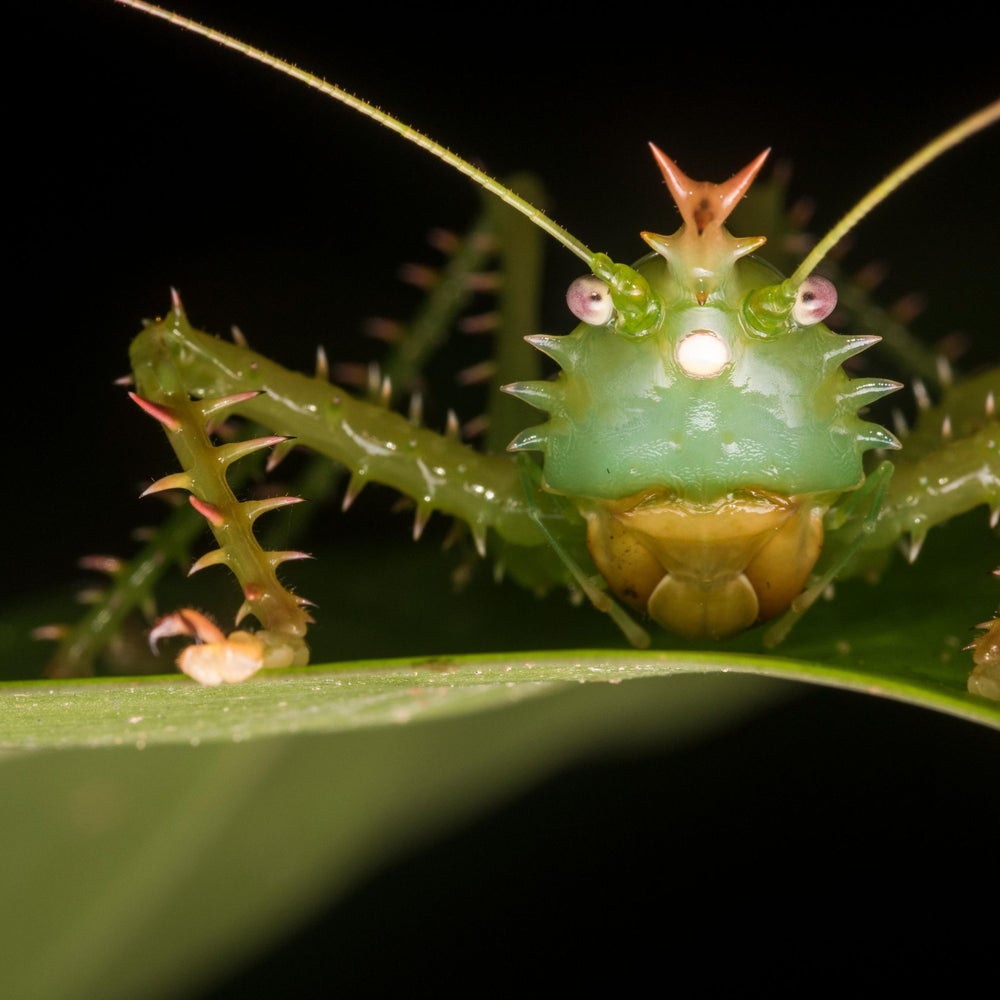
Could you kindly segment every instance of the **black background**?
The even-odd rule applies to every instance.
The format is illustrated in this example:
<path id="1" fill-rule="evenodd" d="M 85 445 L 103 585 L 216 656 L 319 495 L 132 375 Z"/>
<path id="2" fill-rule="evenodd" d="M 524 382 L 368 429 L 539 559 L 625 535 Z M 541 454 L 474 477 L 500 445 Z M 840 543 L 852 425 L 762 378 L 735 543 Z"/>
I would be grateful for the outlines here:
<path id="1" fill-rule="evenodd" d="M 360 333 L 367 316 L 403 316 L 415 298 L 395 277 L 399 263 L 434 258 L 423 242 L 430 227 L 467 225 L 479 202 L 472 183 L 370 121 L 221 48 L 107 0 L 19 7 L 6 31 L 12 49 L 30 56 L 30 70 L 9 61 L 8 232 L 13 259 L 6 298 L 9 513 L 22 525 L 11 554 L 19 570 L 3 582 L 16 593 L 49 582 L 69 553 L 118 550 L 123 520 L 133 523 L 135 489 L 164 474 L 165 445 L 112 381 L 127 372 L 127 345 L 143 318 L 163 312 L 176 286 L 196 326 L 222 334 L 238 323 L 254 346 L 296 368 L 310 369 L 317 342 L 336 360 L 368 360 L 376 347 Z M 897 43 L 892 25 L 828 26 L 822 31 L 695 19 L 596 25 L 580 13 L 545 26 L 508 9 L 481 29 L 432 9 L 385 13 L 295 4 L 200 4 L 183 9 L 339 82 L 500 176 L 526 168 L 536 171 L 549 192 L 551 215 L 589 246 L 628 261 L 646 251 L 639 230 L 672 231 L 677 219 L 645 144 L 655 140 L 690 174 L 720 181 L 768 146 L 793 165 L 794 192 L 816 197 L 820 232 L 920 143 L 993 97 L 998 75 L 939 30 L 925 52 Z M 858 264 L 877 257 L 891 262 L 888 295 L 917 290 L 930 296 L 925 331 L 981 330 L 977 309 L 994 283 L 996 129 L 956 150 L 889 200 L 856 233 Z M 546 333 L 568 328 L 562 290 L 581 271 L 578 259 L 553 246 Z"/>

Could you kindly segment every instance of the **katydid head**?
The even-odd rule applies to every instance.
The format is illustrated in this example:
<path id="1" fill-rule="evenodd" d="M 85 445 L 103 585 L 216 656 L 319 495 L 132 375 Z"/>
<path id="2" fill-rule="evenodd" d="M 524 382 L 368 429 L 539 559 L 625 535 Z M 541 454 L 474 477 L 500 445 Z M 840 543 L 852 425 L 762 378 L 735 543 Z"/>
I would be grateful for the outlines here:
<path id="1" fill-rule="evenodd" d="M 654 145 L 649 144 L 684 223 L 672 237 L 643 231 L 642 238 L 665 259 L 676 281 L 693 303 L 702 306 L 722 294 L 737 261 L 761 247 L 766 241 L 766 237 L 735 238 L 725 227 L 725 222 L 739 201 L 745 194 L 767 158 L 769 150 L 763 152 L 742 170 L 722 184 L 693 180 L 683 173 L 671 159 Z"/>
<path id="2" fill-rule="evenodd" d="M 601 253 L 590 255 L 591 274 L 570 286 L 567 303 L 582 324 L 566 338 L 534 337 L 528 339 L 564 369 L 555 383 L 515 383 L 506 390 L 548 413 L 549 422 L 522 432 L 509 447 L 543 452 L 549 488 L 572 496 L 621 498 L 645 489 L 667 489 L 697 502 L 742 489 L 763 488 L 787 494 L 843 491 L 856 488 L 864 479 L 863 454 L 870 449 L 899 447 L 891 432 L 858 416 L 863 407 L 900 386 L 886 379 L 849 379 L 841 362 L 877 342 L 877 336 L 839 338 L 823 325 L 838 301 L 832 284 L 812 271 L 848 231 L 910 176 L 951 147 L 1000 118 L 1000 100 L 975 113 L 918 151 L 864 197 L 816 246 L 788 279 L 754 255 L 764 239 L 731 235 L 724 223 L 763 165 L 767 150 L 723 184 L 693 181 L 654 145 L 653 153 L 683 221 L 674 235 L 641 234 L 655 252 L 632 266 L 617 264 Z"/>
<path id="3" fill-rule="evenodd" d="M 886 379 L 851 380 L 841 368 L 842 361 L 877 342 L 877 337 L 840 338 L 822 324 L 836 304 L 836 292 L 827 280 L 810 275 L 796 288 L 753 252 L 764 244 L 764 237 L 731 235 L 725 224 L 767 159 L 767 150 L 722 184 L 693 180 L 654 145 L 653 152 L 683 224 L 673 235 L 641 234 L 654 251 L 629 268 L 595 254 L 593 273 L 572 283 L 566 301 L 581 323 L 568 337 L 529 337 L 529 341 L 558 362 L 563 369 L 556 382 L 517 382 L 506 390 L 549 413 L 549 422 L 521 433 L 511 448 L 543 451 L 546 484 L 570 496 L 616 499 L 649 489 L 666 490 L 699 503 L 740 490 L 766 489 L 790 495 L 851 490 L 863 481 L 863 453 L 873 448 L 897 446 L 891 433 L 858 417 L 859 408 L 900 386 Z"/>
<path id="4" fill-rule="evenodd" d="M 649 335 L 662 320 L 664 310 L 690 306 L 732 308 L 739 302 L 749 336 L 762 338 L 789 332 L 794 328 L 813 325 L 829 317 L 837 303 L 836 291 L 831 282 L 818 276 L 808 276 L 797 286 L 785 281 L 747 288 L 741 277 L 739 262 L 765 244 L 766 237 L 736 237 L 725 228 L 728 218 L 761 169 L 770 151 L 766 150 L 723 184 L 692 180 L 664 153 L 650 142 L 651 149 L 684 224 L 673 236 L 644 232 L 640 235 L 667 264 L 670 280 L 654 290 L 635 269 L 613 263 L 602 255 L 594 255 L 593 274 L 574 280 L 567 293 L 567 304 L 575 317 L 592 326 L 610 325 L 614 331 L 632 339 Z M 696 378 L 720 374 L 730 353 L 721 341 L 697 337 L 698 347 L 683 352 L 695 362 L 688 373 Z M 702 353 L 717 360 L 701 362 Z"/>

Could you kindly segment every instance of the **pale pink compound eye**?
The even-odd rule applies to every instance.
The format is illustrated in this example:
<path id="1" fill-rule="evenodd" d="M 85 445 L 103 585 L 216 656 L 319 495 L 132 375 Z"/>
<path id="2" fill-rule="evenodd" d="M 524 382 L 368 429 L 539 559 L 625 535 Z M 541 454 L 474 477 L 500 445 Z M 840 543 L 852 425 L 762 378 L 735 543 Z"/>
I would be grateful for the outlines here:
<path id="1" fill-rule="evenodd" d="M 792 310 L 792 317 L 798 325 L 808 326 L 823 321 L 832 313 L 837 303 L 837 292 L 831 281 L 819 276 L 811 275 L 800 284 L 797 290 L 796 300 Z"/>
<path id="2" fill-rule="evenodd" d="M 570 285 L 566 295 L 567 304 L 571 312 L 580 320 L 591 325 L 602 326 L 609 322 L 614 310 L 609 289 L 606 283 L 590 274 L 577 279 Z"/>

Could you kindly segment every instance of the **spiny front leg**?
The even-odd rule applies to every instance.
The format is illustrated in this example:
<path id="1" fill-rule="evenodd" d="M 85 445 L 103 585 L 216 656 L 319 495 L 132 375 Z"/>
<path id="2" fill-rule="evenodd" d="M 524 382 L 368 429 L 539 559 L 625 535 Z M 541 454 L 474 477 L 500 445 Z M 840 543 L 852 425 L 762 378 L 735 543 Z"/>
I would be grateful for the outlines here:
<path id="1" fill-rule="evenodd" d="M 324 378 L 294 373 L 239 345 L 221 340 L 191 328 L 176 296 L 171 312 L 161 320 L 146 327 L 133 342 L 132 356 L 137 402 L 163 425 L 184 470 L 155 482 L 146 493 L 183 488 L 214 533 L 219 547 L 196 561 L 193 570 L 225 564 L 237 575 L 245 599 L 236 623 L 249 614 L 259 619 L 263 631 L 250 634 L 260 648 L 246 654 L 247 632 L 220 637 L 212 624 L 186 610 L 167 617 L 153 630 L 153 639 L 174 635 L 190 636 L 199 643 L 184 653 L 179 666 L 206 684 L 242 679 L 261 667 L 305 664 L 305 630 L 311 619 L 302 600 L 284 588 L 274 572 L 282 562 L 303 557 L 301 552 L 264 552 L 251 530 L 258 515 L 296 501 L 294 496 L 238 502 L 225 473 L 235 460 L 268 447 L 282 453 L 294 444 L 304 446 L 348 468 L 350 477 L 344 501 L 345 508 L 369 480 L 393 487 L 416 503 L 415 539 L 435 509 L 467 523 L 481 555 L 486 553 L 488 531 L 494 530 L 507 548 L 540 556 L 530 560 L 547 583 L 563 582 L 565 571 L 552 560 L 537 518 L 564 519 L 562 508 L 550 503 L 532 513 L 525 502 L 514 463 L 505 455 L 485 455 L 463 445 L 457 438 L 457 424 L 442 436 L 382 406 L 358 400 Z M 207 425 L 222 415 L 240 415 L 277 433 L 247 441 L 214 444 Z"/>
<path id="2" fill-rule="evenodd" d="M 411 423 L 419 423 L 422 371 L 479 292 L 499 289 L 496 310 L 490 312 L 504 341 L 512 340 L 534 360 L 538 355 L 509 330 L 536 329 L 539 323 L 533 312 L 525 316 L 523 309 L 538 299 L 537 280 L 524 287 L 532 272 L 524 266 L 538 257 L 539 232 L 518 214 L 488 198 L 482 216 L 464 236 L 434 230 L 428 241 L 442 256 L 438 268 L 421 264 L 405 266 L 402 274 L 423 293 L 408 321 L 371 320 L 370 333 L 391 345 L 380 366 L 366 366 L 361 378 L 347 365 L 330 366 L 321 347 L 317 351 L 316 379 L 327 384 L 331 369 L 367 393 L 366 397 L 382 411 L 408 394 Z M 192 543 L 204 532 L 204 518 L 185 502 L 157 529 L 139 528 L 135 534 L 144 546 L 129 559 L 101 555 L 81 559 L 81 567 L 101 572 L 103 580 L 84 591 L 87 611 L 73 624 L 48 624 L 34 629 L 35 637 L 59 642 L 46 668 L 47 677 L 85 676 L 115 664 L 133 619 L 149 625 L 155 618 L 156 594 L 164 574 L 175 565 L 187 571 Z M 296 477 L 290 491 L 312 498 L 325 497 L 338 484 L 344 468 L 317 454 Z M 535 585 L 537 574 L 531 573 L 543 547 L 536 546 L 525 563 L 521 552 L 505 544 L 493 552 L 500 568 L 506 555 L 513 578 L 523 566 Z M 497 351 L 500 362 L 516 353 L 509 379 L 532 369 L 510 345 Z M 505 430 L 503 415 L 492 411 L 482 421 L 506 443 L 514 432 Z M 241 462 L 229 468 L 228 482 L 239 493 L 250 466 Z M 311 517 L 306 513 L 286 529 L 297 533 Z M 269 455 L 269 466 L 295 442 L 290 442 Z M 499 261 L 503 273 L 483 271 Z M 241 336 L 234 329 L 233 340 L 245 347 Z M 544 585 L 557 582 L 543 572 Z M 503 235 L 499 248 L 493 231 Z M 132 385 L 131 377 L 119 383 Z M 486 325 L 478 318 L 477 329 Z"/>
<path id="3" fill-rule="evenodd" d="M 989 509 L 989 530 L 996 534 L 1000 520 L 1000 414 L 996 408 L 1000 393 L 1000 368 L 991 369 L 947 389 L 941 402 L 934 407 L 921 389 L 916 393 L 920 409 L 913 431 L 898 427 L 904 445 L 875 528 L 861 546 L 871 554 L 900 540 L 910 563 L 915 561 L 930 528 L 983 504 Z M 975 667 L 967 680 L 970 693 L 1000 700 L 1000 617 L 977 625 L 986 632 L 965 648 L 972 651 Z M 859 570 L 864 569 L 864 551 Z"/>
<path id="4" fill-rule="evenodd" d="M 151 644 L 168 635 L 189 635 L 199 641 L 182 652 L 177 664 L 186 673 L 205 684 L 244 680 L 262 668 L 304 665 L 309 659 L 304 637 L 311 619 L 304 607 L 310 602 L 289 592 L 277 578 L 277 567 L 286 561 L 308 557 L 298 551 L 265 551 L 256 540 L 253 527 L 260 514 L 300 501 L 287 496 L 239 502 L 226 478 L 229 467 L 241 458 L 285 441 L 284 436 L 271 436 L 216 445 L 209 433 L 209 422 L 258 394 L 253 390 L 200 400 L 190 398 L 177 360 L 151 326 L 146 337 L 141 334 L 132 350 L 136 392 L 130 395 L 141 408 L 160 422 L 184 470 L 152 483 L 143 496 L 173 489 L 188 490 L 191 506 L 205 518 L 219 546 L 202 557 L 192 566 L 191 573 L 215 565 L 227 565 L 237 577 L 244 597 L 235 624 L 252 614 L 263 627 L 257 632 L 238 631 L 227 637 L 199 613 L 188 610 L 169 615 L 155 626 L 150 635 Z M 180 304 L 175 295 L 174 311 L 180 313 Z"/>
<path id="5" fill-rule="evenodd" d="M 997 410 L 997 400 L 1000 396 L 1000 367 L 976 375 L 949 389 L 939 405 L 932 406 L 921 390 L 917 399 L 924 399 L 915 427 L 896 426 L 903 448 L 894 455 L 892 474 L 875 520 L 846 517 L 844 511 L 850 509 L 850 499 L 830 514 L 826 547 L 830 555 L 852 550 L 854 554 L 841 576 L 879 576 L 894 545 L 901 544 L 909 561 L 914 562 L 930 529 L 981 505 L 987 506 L 990 530 L 995 531 L 1000 523 L 1000 415 Z"/>
<path id="6" fill-rule="evenodd" d="M 993 368 L 948 387 L 940 403 L 932 406 L 922 391 L 917 394 L 920 410 L 914 429 L 898 428 L 903 445 L 876 529 L 864 545 L 869 549 L 886 547 L 899 538 L 908 537 L 908 559 L 914 561 L 930 528 L 983 504 L 989 509 L 990 526 L 995 530 L 1000 520 L 1000 368 Z"/>

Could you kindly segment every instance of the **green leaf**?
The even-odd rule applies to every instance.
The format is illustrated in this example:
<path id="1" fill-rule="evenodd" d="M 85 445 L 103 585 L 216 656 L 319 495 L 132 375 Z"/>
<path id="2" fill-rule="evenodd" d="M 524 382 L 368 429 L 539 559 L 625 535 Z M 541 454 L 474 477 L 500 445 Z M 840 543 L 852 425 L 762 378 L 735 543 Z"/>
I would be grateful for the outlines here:
<path id="1" fill-rule="evenodd" d="M 897 561 L 878 587 L 851 581 L 807 616 L 781 649 L 763 655 L 756 635 L 723 650 L 559 648 L 569 638 L 610 643 L 617 639 L 605 617 L 553 597 L 542 601 L 485 580 L 453 595 L 447 562 L 428 545 L 362 553 L 344 548 L 327 559 L 320 648 L 373 649 L 380 657 L 259 677 L 243 685 L 205 690 L 179 676 L 13 681 L 0 685 L 0 792 L 5 809 L 0 895 L 6 902 L 3 938 L 12 957 L 0 977 L 2 995 L 44 997 L 179 996 L 244 961 L 317 908 L 342 898 L 393 859 L 441 836 L 593 754 L 696 745 L 793 697 L 803 681 L 907 702 L 989 728 L 1000 728 L 1000 706 L 966 694 L 968 627 L 991 579 L 981 517 L 968 517 L 936 533 L 916 568 Z M 22 606 L 4 618 L 5 662 L 25 655 L 29 610 Z M 541 634 L 554 648 L 517 652 Z M 384 579 L 413 600 L 389 600 Z M 406 659 L 382 659 L 408 645 L 414 654 Z M 467 651 L 489 647 L 515 650 L 497 655 Z M 323 573 L 302 586 L 317 594 Z"/>

